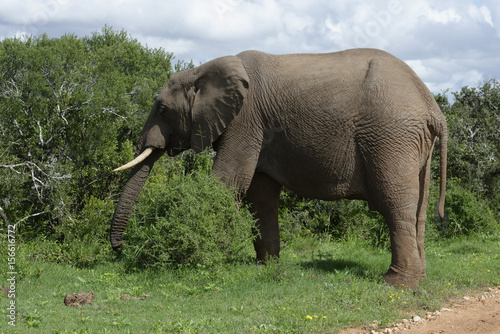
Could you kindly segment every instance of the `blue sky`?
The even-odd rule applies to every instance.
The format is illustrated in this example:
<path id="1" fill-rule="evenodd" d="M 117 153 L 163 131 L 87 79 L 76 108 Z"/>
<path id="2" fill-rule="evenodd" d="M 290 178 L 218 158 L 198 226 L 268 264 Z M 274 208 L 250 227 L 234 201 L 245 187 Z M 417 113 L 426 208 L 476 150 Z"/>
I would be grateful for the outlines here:
<path id="1" fill-rule="evenodd" d="M 435 94 L 448 89 L 455 92 L 465 85 L 476 86 L 491 78 L 500 79 L 500 0 L 444 0 L 440 1 L 420 0 L 250 0 L 185 0 L 181 1 L 125 0 L 98 0 L 82 1 L 60 0 L 5 0 L 0 3 L 0 39 L 30 34 L 37 35 L 45 33 L 54 38 L 67 33 L 85 36 L 107 25 L 119 30 L 123 29 L 143 44 L 155 48 L 160 47 L 174 54 L 177 59 L 189 61 L 199 64 L 220 56 L 235 54 L 250 48 L 277 54 L 311 52 L 329 52 L 358 47 L 373 47 L 388 51 L 407 62 Z"/>

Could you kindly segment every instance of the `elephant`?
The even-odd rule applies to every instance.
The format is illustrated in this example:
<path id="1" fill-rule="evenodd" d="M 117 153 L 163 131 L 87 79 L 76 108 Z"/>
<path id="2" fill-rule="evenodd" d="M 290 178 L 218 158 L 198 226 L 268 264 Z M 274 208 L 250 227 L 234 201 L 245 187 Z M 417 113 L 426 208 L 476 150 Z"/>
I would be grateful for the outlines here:
<path id="1" fill-rule="evenodd" d="M 439 137 L 440 171 L 440 189 L 438 213 L 443 218 L 446 181 L 447 130 L 446 121 L 432 94 L 411 68 L 401 60 L 384 51 L 375 49 L 352 49 L 333 53 L 273 55 L 252 50 L 211 60 L 195 68 L 176 72 L 166 83 L 155 100 L 138 142 L 134 160 L 115 170 L 132 169 L 115 209 L 110 228 L 111 246 L 117 250 L 124 242 L 122 236 L 133 207 L 155 161 L 164 153 L 173 156 L 189 149 L 197 153 L 212 145 L 216 153 L 212 172 L 229 187 L 234 186 L 240 195 L 245 195 L 256 221 L 254 246 L 258 263 L 279 256 L 280 246 L 278 207 L 281 189 L 285 187 L 302 196 L 321 200 L 356 199 L 367 201 L 370 209 L 381 213 L 389 227 L 392 261 L 382 280 L 390 284 L 417 287 L 420 280 L 426 278 L 426 264 L 424 248 L 424 235 L 430 178 L 431 156 L 435 143 Z"/>

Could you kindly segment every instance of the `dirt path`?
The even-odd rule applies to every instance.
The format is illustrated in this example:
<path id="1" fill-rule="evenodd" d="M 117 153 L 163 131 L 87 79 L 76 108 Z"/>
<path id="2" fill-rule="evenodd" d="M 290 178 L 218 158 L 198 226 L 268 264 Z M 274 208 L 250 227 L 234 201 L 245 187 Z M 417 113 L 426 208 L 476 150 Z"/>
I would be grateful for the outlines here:
<path id="1" fill-rule="evenodd" d="M 437 312 L 427 314 L 425 319 L 416 316 L 411 319 L 406 319 L 390 328 L 378 329 L 380 328 L 354 328 L 343 331 L 341 334 L 365 334 L 369 333 L 373 334 L 386 333 L 394 334 L 398 333 L 411 334 L 472 334 L 476 333 L 487 334 L 500 334 L 500 286 L 488 289 L 484 294 L 474 297 L 464 297 L 454 302 L 452 306 L 448 308 L 444 308 Z"/>

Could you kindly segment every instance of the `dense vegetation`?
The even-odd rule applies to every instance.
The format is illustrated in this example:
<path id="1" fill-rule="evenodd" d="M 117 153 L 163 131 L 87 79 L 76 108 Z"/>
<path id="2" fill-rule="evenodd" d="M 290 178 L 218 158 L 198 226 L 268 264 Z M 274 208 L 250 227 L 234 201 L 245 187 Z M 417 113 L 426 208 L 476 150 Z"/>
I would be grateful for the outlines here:
<path id="1" fill-rule="evenodd" d="M 89 37 L 78 38 L 70 34 L 53 40 L 46 36 L 6 39 L 0 43 L 0 132 L 2 147 L 0 154 L 0 204 L 5 224 L 17 225 L 18 234 L 27 240 L 45 238 L 63 247 L 74 242 L 98 242 L 104 241 L 110 213 L 127 173 L 111 173 L 113 168 L 133 156 L 134 147 L 155 95 L 173 73 L 173 55 L 160 49 L 148 49 L 126 34 L 106 27 Z M 179 69 L 187 66 L 180 62 L 174 68 Z"/>
<path id="2" fill-rule="evenodd" d="M 429 280 L 423 283 L 429 293 L 422 296 L 383 285 L 379 280 L 388 265 L 388 231 L 380 214 L 369 210 L 365 202 L 344 200 L 331 202 L 303 198 L 285 189 L 281 194 L 280 219 L 283 254 L 280 263 L 258 268 L 252 264 L 251 226 L 254 222 L 245 205 L 236 205 L 233 192 L 220 185 L 211 173 L 214 152 L 209 151 L 196 155 L 186 152 L 175 158 L 162 158 L 155 166 L 141 195 L 125 234 L 126 245 L 122 254 L 112 252 L 108 239 L 109 223 L 127 173 L 113 173 L 112 169 L 130 159 L 153 100 L 172 73 L 194 65 L 180 61 L 173 65 L 174 55 L 163 50 L 144 47 L 126 33 L 106 27 L 86 38 L 67 35 L 53 40 L 46 35 L 0 41 L 0 213 L 0 244 L 7 244 L 7 224 L 16 226 L 18 298 L 25 303 L 20 313 L 23 326 L 19 331 L 32 328 L 85 332 L 102 331 L 100 316 L 106 329 L 137 331 L 128 315 L 150 320 L 141 332 L 236 332 L 243 328 L 248 332 L 330 331 L 354 323 L 365 323 L 367 315 L 385 324 L 399 317 L 401 309 L 434 309 L 442 299 L 482 285 L 499 284 L 498 238 L 500 211 L 500 82 L 493 80 L 452 93 L 452 102 L 445 93 L 437 95 L 436 100 L 447 117 L 449 133 L 446 217 L 440 220 L 436 212 L 438 192 L 439 158 L 435 152 L 427 226 Z M 61 309 L 60 299 L 72 289 L 95 289 L 99 305 L 75 317 L 73 312 Z M 118 305 L 121 293 L 152 296 L 152 308 Z M 8 278 L 4 258 L 0 270 L 1 283 Z M 222 313 L 230 315 L 226 323 L 220 319 Z M 68 318 L 73 319 L 64 327 L 57 327 Z M 166 320 L 166 314 L 180 319 Z M 257 306 L 254 300 L 266 300 Z"/>
<path id="3" fill-rule="evenodd" d="M 173 55 L 160 49 L 150 49 L 141 45 L 124 32 L 106 27 L 88 37 L 79 38 L 70 34 L 54 40 L 46 36 L 6 39 L 0 43 L 0 134 L 3 145 L 0 154 L 0 211 L 5 224 L 16 225 L 19 236 L 25 241 L 47 240 L 65 255 L 55 257 L 82 264 L 94 264 L 108 255 L 107 232 L 110 217 L 127 173 L 112 173 L 112 168 L 129 159 L 155 96 L 174 71 L 193 66 L 180 62 L 173 66 Z M 500 84 L 494 79 L 477 88 L 464 87 L 460 92 L 454 92 L 452 104 L 443 93 L 436 98 L 447 118 L 449 127 L 448 184 L 446 217 L 443 221 L 435 216 L 436 187 L 432 186 L 432 193 L 429 209 L 429 237 L 452 237 L 477 233 L 490 234 L 496 232 L 500 210 Z M 335 239 L 363 238 L 382 248 L 388 246 L 387 229 L 379 213 L 368 211 L 366 203 L 349 201 L 327 202 L 302 198 L 288 191 L 283 191 L 280 211 L 283 242 L 287 242 L 303 233 L 326 234 Z M 151 178 L 151 184 L 167 184 L 173 189 L 199 171 L 210 174 L 211 156 L 209 152 L 196 157 L 188 152 L 175 159 L 158 163 L 158 173 Z M 142 219 L 149 222 L 160 214 L 150 211 L 158 199 L 147 195 L 142 196 L 133 221 Z M 198 188 L 203 190 L 208 179 L 196 177 L 191 185 L 194 197 Z M 177 214 L 193 209 L 190 203 L 178 203 Z M 141 233 L 147 222 L 129 231 L 129 239 L 138 238 L 132 233 Z M 200 203 L 212 197 L 208 193 L 200 194 Z M 161 228 L 149 229 L 147 233 L 163 233 Z M 438 176 L 437 155 L 432 172 Z M 214 221 L 197 216 L 210 225 Z M 194 233 L 186 227 L 186 233 Z M 187 259 L 178 259 L 182 264 Z"/>

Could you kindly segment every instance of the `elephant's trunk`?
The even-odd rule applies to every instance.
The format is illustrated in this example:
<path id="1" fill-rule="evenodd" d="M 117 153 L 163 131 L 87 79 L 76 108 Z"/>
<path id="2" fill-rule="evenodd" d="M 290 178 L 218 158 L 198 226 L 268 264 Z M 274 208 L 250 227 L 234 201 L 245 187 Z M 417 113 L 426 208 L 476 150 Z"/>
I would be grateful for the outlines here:
<path id="1" fill-rule="evenodd" d="M 152 154 L 147 157 L 143 162 L 137 165 L 132 169 L 128 180 L 122 192 L 114 213 L 110 229 L 110 239 L 113 249 L 117 250 L 124 242 L 122 239 L 124 230 L 130 217 L 133 208 L 152 168 L 154 163 L 163 153 L 161 150 L 154 150 Z"/>

